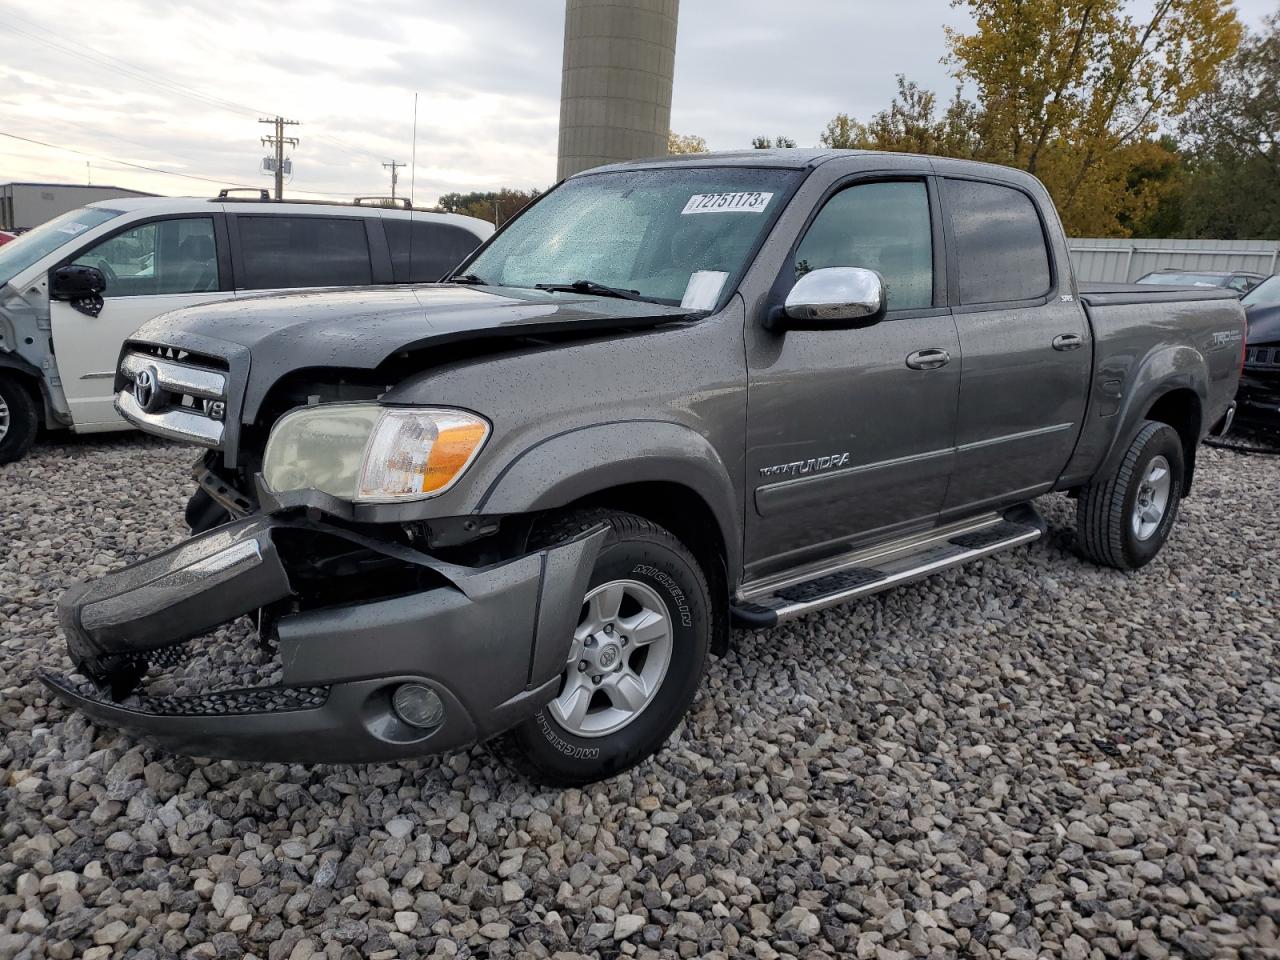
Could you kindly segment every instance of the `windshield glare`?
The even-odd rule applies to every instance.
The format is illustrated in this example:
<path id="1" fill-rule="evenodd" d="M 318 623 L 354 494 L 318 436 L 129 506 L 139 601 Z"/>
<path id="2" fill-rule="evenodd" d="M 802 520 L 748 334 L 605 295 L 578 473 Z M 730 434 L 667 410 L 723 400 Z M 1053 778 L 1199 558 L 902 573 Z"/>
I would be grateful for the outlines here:
<path id="1" fill-rule="evenodd" d="M 84 232 L 120 215 L 121 211 L 95 207 L 86 207 L 71 211 L 38 226 L 0 247 L 0 285 L 7 283 L 16 275 Z"/>
<path id="2" fill-rule="evenodd" d="M 1257 306 L 1261 307 L 1280 306 L 1280 273 L 1265 280 L 1246 295 L 1241 302 L 1245 307 Z"/>
<path id="3" fill-rule="evenodd" d="M 584 280 L 637 293 L 645 299 L 708 310 L 736 285 L 759 238 L 772 221 L 797 173 L 790 171 L 733 167 L 667 168 L 586 175 L 566 181 L 518 218 L 461 272 L 473 274 L 488 284 L 530 288 L 542 284 L 568 284 Z"/>

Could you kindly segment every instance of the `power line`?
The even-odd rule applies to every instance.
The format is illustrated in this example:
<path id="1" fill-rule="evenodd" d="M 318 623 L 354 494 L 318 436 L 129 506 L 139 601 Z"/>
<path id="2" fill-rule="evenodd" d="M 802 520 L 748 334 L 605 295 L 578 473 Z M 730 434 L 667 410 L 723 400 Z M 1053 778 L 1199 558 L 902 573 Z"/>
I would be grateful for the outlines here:
<path id="1" fill-rule="evenodd" d="M 284 160 L 284 149 L 286 145 L 297 147 L 299 141 L 296 137 L 284 137 L 284 126 L 299 126 L 299 121 L 285 119 L 278 115 L 273 118 L 260 118 L 257 122 L 272 124 L 274 129 L 274 135 L 263 136 L 260 141 L 265 145 L 273 147 L 275 151 L 274 166 L 275 199 L 281 201 L 283 192 Z"/>
<path id="2" fill-rule="evenodd" d="M 85 151 L 11 133 L 0 131 L 0 136 L 52 149 L 59 150 L 102 161 L 151 173 L 160 174 L 213 183 L 222 186 L 227 186 L 231 182 L 225 179 L 221 180 L 154 167 L 116 159 Z"/>
<path id="3" fill-rule="evenodd" d="M 242 113 L 260 114 L 271 111 L 258 110 L 243 104 L 206 94 L 180 83 L 143 72 L 125 62 L 70 38 L 61 38 L 75 44 L 74 49 L 62 45 L 41 34 L 60 35 L 42 25 L 6 11 L 0 14 L 0 19 L 11 21 L 8 29 L 72 57 L 78 62 L 88 62 L 102 68 L 189 98 L 207 105 Z M 35 33 L 14 25 L 14 21 L 25 24 L 42 32 Z"/>
<path id="4" fill-rule="evenodd" d="M 382 164 L 383 168 L 390 170 L 391 184 L 391 197 L 393 201 L 396 197 L 396 189 L 398 182 L 398 169 L 407 165 L 404 163 L 393 160 Z"/>

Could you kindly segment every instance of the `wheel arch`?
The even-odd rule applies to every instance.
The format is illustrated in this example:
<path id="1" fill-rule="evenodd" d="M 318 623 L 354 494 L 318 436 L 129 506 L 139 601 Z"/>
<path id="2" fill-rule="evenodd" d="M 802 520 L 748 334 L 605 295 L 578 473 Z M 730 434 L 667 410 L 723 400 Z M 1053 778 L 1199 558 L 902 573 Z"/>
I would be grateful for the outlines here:
<path id="1" fill-rule="evenodd" d="M 1144 419 L 1167 424 L 1177 432 L 1182 442 L 1184 461 L 1183 496 L 1190 492 L 1194 473 L 1196 453 L 1203 428 L 1203 404 L 1198 394 L 1188 387 L 1176 387 L 1159 395 L 1147 408 Z"/>
<path id="2" fill-rule="evenodd" d="M 1187 467 L 1184 494 L 1189 490 L 1195 454 L 1203 429 L 1203 412 L 1208 402 L 1209 370 L 1203 355 L 1191 346 L 1179 345 L 1156 350 L 1147 356 L 1126 387 L 1124 401 L 1115 419 L 1117 423 L 1105 453 L 1094 475 L 1105 475 L 1115 470 L 1127 451 L 1129 444 L 1144 422 L 1149 419 L 1167 423 L 1178 432 L 1183 441 L 1184 459 Z"/>
<path id="3" fill-rule="evenodd" d="M 525 450 L 507 466 L 479 501 L 475 512 L 490 514 L 529 514 L 580 506 L 602 506 L 633 513 L 659 524 L 686 542 L 704 568 L 718 609 L 722 604 L 726 617 L 718 617 L 712 649 L 722 653 L 728 642 L 727 597 L 741 572 L 740 498 L 720 457 L 705 437 L 685 425 L 662 421 L 629 421 L 585 427 L 552 437 Z"/>

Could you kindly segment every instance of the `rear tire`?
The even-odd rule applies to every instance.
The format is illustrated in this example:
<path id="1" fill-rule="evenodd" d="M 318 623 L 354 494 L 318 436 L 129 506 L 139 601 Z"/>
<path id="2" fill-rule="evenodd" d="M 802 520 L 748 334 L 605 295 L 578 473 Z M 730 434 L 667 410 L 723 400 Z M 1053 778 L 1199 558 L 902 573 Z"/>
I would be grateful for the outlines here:
<path id="1" fill-rule="evenodd" d="M 1152 560 L 1168 538 L 1175 521 L 1185 481 L 1184 453 L 1181 438 L 1170 425 L 1146 420 L 1131 441 L 1119 464 L 1110 474 L 1097 477 L 1081 490 L 1077 505 L 1077 548 L 1084 557 L 1096 563 L 1124 570 L 1136 570 Z"/>
<path id="2" fill-rule="evenodd" d="M 0 375 L 0 464 L 18 461 L 26 455 L 35 441 L 38 429 L 39 412 L 36 400 L 24 384 L 12 376 Z"/>
<path id="3" fill-rule="evenodd" d="M 557 697 L 530 718 L 493 742 L 498 752 L 531 779 L 552 786 L 582 785 L 619 774 L 658 751 L 690 707 L 705 671 L 712 629 L 712 609 L 707 580 L 690 550 L 669 531 L 637 515 L 594 508 L 565 514 L 534 530 L 530 546 L 541 547 L 561 543 L 602 522 L 610 529 L 592 572 L 569 659 Z"/>

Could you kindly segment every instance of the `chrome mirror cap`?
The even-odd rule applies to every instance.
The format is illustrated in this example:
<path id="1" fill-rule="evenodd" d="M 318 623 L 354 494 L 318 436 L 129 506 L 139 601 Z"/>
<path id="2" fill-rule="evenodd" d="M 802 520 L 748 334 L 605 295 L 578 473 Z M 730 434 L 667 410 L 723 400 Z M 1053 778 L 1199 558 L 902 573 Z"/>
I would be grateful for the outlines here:
<path id="1" fill-rule="evenodd" d="M 827 267 L 812 270 L 799 278 L 786 298 L 784 307 L 787 318 L 802 324 L 837 325 L 842 321 L 873 319 L 882 313 L 885 307 L 885 287 L 881 275 L 873 270 L 857 267 Z"/>

